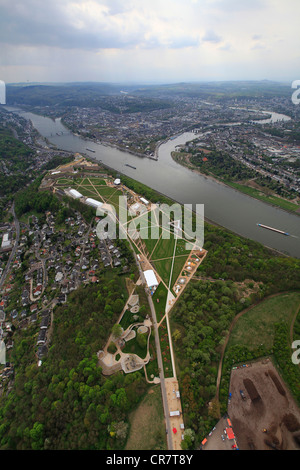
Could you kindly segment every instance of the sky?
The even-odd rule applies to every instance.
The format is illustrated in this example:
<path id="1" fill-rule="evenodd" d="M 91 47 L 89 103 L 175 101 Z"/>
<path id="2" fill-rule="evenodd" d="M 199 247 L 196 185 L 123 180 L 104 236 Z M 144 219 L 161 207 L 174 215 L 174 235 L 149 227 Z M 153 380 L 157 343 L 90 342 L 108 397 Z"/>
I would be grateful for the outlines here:
<path id="1" fill-rule="evenodd" d="M 119 82 L 170 83 L 186 81 L 264 80 L 291 81 L 300 79 L 300 35 L 299 30 L 300 0 L 52 0 L 0 0 L 0 79 L 7 83 L 30 82 Z"/>

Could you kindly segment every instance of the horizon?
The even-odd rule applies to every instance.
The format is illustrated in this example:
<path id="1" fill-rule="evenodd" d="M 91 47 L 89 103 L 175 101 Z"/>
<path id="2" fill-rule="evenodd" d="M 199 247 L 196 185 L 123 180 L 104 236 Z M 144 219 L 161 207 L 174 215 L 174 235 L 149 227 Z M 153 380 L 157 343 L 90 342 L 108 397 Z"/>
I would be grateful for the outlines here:
<path id="1" fill-rule="evenodd" d="M 284 4 L 278 0 L 253 0 L 249 2 L 237 0 L 129 0 L 125 3 L 119 0 L 54 0 L 45 5 L 35 0 L 1 0 L 0 39 L 2 58 L 0 68 L 0 79 L 8 83 L 36 82 L 41 83 L 100 82 L 117 83 L 165 83 L 260 80 L 291 81 L 298 79 L 299 48 L 298 19 L 300 15 L 300 3 L 296 0 L 289 0 Z"/>
<path id="2" fill-rule="evenodd" d="M 198 80 L 193 80 L 169 81 L 132 81 L 96 81 L 91 80 L 71 81 L 28 81 L 10 82 L 6 82 L 6 85 L 28 85 L 26 86 L 35 85 L 57 85 L 92 84 L 96 84 L 129 85 L 145 85 L 149 86 L 154 85 L 165 85 L 188 84 L 196 84 L 219 83 L 265 83 L 267 82 L 275 84 L 290 85 L 293 81 L 293 79 L 280 80 L 278 79 L 233 79 L 219 80 L 215 79 L 207 80 Z"/>

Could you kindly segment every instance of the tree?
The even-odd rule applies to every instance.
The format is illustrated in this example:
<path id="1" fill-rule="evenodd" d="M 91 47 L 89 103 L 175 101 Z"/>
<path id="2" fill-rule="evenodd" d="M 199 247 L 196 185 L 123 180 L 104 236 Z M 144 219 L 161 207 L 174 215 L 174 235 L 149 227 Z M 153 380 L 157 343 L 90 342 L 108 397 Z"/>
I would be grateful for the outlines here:
<path id="1" fill-rule="evenodd" d="M 32 429 L 30 431 L 30 437 L 32 441 L 31 444 L 33 450 L 39 450 L 43 448 L 44 425 L 38 422 L 35 422 Z"/>
<path id="2" fill-rule="evenodd" d="M 189 428 L 184 431 L 184 439 L 181 446 L 183 450 L 187 450 L 192 448 L 193 447 L 193 443 L 195 439 L 195 434 L 193 430 Z"/>
<path id="3" fill-rule="evenodd" d="M 121 313 L 123 309 L 124 305 L 124 301 L 121 299 L 116 299 L 113 303 L 113 308 L 116 313 Z"/>
<path id="4" fill-rule="evenodd" d="M 112 328 L 112 333 L 115 338 L 119 338 L 122 335 L 123 329 L 120 324 L 115 324 Z"/>
<path id="5" fill-rule="evenodd" d="M 214 399 L 210 402 L 209 407 L 209 413 L 208 411 L 209 416 L 214 417 L 212 418 L 219 419 L 220 417 L 220 404 L 218 400 Z"/>
<path id="6" fill-rule="evenodd" d="M 172 335 L 174 342 L 177 342 L 181 337 L 181 333 L 179 329 L 175 329 L 175 330 Z"/>

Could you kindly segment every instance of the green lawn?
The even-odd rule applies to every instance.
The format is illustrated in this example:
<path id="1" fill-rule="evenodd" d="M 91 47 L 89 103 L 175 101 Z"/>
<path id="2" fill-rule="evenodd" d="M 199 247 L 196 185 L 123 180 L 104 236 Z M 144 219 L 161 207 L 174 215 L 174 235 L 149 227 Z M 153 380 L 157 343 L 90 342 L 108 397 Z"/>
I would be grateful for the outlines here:
<path id="1" fill-rule="evenodd" d="M 156 270 L 160 276 L 167 286 L 169 286 L 169 281 L 171 270 L 172 264 L 172 260 L 173 259 L 169 258 L 168 259 L 160 261 L 156 261 L 153 263 L 155 267 Z"/>
<path id="2" fill-rule="evenodd" d="M 141 358 L 141 359 L 145 359 L 145 358 L 147 354 L 147 346 L 148 342 L 147 339 L 149 334 L 148 332 L 143 334 L 142 337 L 144 338 L 144 342 L 143 346 L 140 344 L 137 338 L 138 332 L 137 333 L 138 328 L 134 326 L 133 330 L 135 331 L 136 335 L 132 340 L 127 341 L 122 351 L 125 354 L 135 354 Z"/>
<path id="3" fill-rule="evenodd" d="M 165 310 L 167 299 L 168 292 L 166 288 L 163 283 L 160 283 L 152 297 L 155 309 L 156 310 L 157 322 L 159 322 L 163 316 L 165 312 Z"/>
<path id="4" fill-rule="evenodd" d="M 174 252 L 174 248 L 175 240 L 173 234 L 170 234 L 170 235 L 169 239 L 161 237 L 152 254 L 152 260 L 158 260 L 172 257 Z M 163 236 L 167 237 L 167 232 L 164 232 L 166 235 Z"/>
<path id="5" fill-rule="evenodd" d="M 173 371 L 171 358 L 170 345 L 169 337 L 167 329 L 166 318 L 162 323 L 159 329 L 160 346 L 161 348 L 162 358 L 164 370 L 164 374 L 165 378 L 172 377 L 173 377 Z"/>
<path id="6" fill-rule="evenodd" d="M 96 186 L 98 185 L 102 185 L 106 186 L 106 181 L 104 179 L 98 178 L 89 178 L 90 182 Z"/>
<path id="7" fill-rule="evenodd" d="M 172 288 L 181 271 L 188 256 L 191 251 L 185 250 L 185 240 L 179 238 L 176 243 L 176 250 L 175 247 L 175 239 L 172 233 L 170 239 L 161 239 L 158 243 L 152 255 L 152 259 L 157 270 L 157 271 L 163 280 L 168 286 L 170 282 L 170 289 Z M 175 252 L 174 263 L 173 262 L 174 248 Z M 172 270 L 172 274 L 171 283 L 170 278 L 171 272 Z M 172 269 L 172 264 L 173 266 L 173 272 Z"/>
<path id="8" fill-rule="evenodd" d="M 107 186 L 104 180 L 93 178 L 91 178 L 91 182 L 86 178 L 78 178 L 74 181 L 68 180 L 64 180 L 62 179 L 58 180 L 61 184 L 66 186 L 70 186 L 80 192 L 83 196 L 92 198 L 101 202 L 102 202 L 102 198 L 109 204 L 115 207 L 115 208 L 118 213 L 119 201 L 119 196 L 123 195 L 121 190 L 111 187 Z"/>

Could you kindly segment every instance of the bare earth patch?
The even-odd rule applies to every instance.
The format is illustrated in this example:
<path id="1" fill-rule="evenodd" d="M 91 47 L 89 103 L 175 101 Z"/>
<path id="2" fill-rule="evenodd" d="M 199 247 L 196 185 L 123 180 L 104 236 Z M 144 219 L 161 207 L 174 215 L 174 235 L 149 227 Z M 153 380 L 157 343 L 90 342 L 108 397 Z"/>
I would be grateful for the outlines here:
<path id="1" fill-rule="evenodd" d="M 300 432 L 300 410 L 280 376 L 270 360 L 252 363 L 247 367 L 242 367 L 232 371 L 230 389 L 232 396 L 228 411 L 239 447 L 244 450 L 266 450 L 274 448 L 282 450 L 300 450 L 298 439 Z M 241 399 L 240 390 L 244 392 L 246 400 Z"/>

